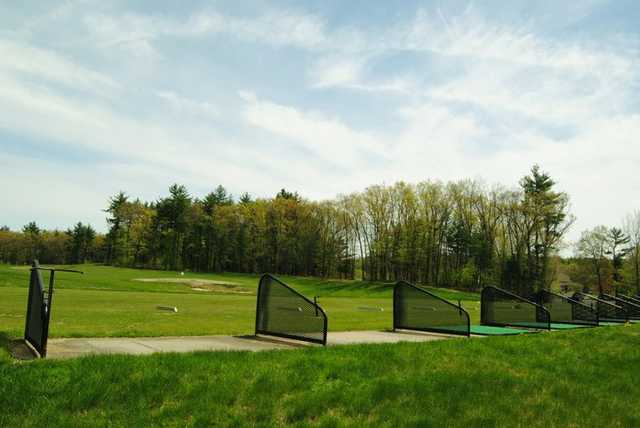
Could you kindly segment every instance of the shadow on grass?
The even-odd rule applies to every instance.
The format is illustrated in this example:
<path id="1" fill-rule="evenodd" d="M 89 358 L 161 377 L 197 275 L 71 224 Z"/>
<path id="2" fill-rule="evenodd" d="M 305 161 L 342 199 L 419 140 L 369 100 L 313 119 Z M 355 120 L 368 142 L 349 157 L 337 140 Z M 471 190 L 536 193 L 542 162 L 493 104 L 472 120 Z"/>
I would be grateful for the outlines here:
<path id="1" fill-rule="evenodd" d="M 8 346 L 12 339 L 9 336 L 9 335 L 4 332 L 0 331 L 0 348 L 3 349 L 8 350 Z"/>
<path id="2" fill-rule="evenodd" d="M 19 360 L 31 360 L 37 358 L 32 351 L 25 343 L 22 339 L 18 339 L 10 336 L 7 333 L 0 331 L 0 363 L 4 359 L 8 359 L 13 358 Z"/>
<path id="3" fill-rule="evenodd" d="M 10 356 L 12 355 L 10 349 L 10 344 L 12 340 L 9 335 L 4 332 L 0 331 L 0 366 L 4 362 L 9 360 Z"/>

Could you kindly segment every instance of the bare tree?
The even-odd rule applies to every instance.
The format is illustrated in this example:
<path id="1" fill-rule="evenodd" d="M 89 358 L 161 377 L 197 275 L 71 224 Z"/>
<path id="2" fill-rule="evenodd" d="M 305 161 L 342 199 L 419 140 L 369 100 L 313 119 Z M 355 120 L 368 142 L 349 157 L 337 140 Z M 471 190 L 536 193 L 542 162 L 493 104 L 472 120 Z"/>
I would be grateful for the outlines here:
<path id="1" fill-rule="evenodd" d="M 632 265 L 634 274 L 634 282 L 637 294 L 640 294 L 640 210 L 637 210 L 632 213 L 628 214 L 623 221 L 623 230 L 630 240 L 629 244 L 631 248 L 629 255 L 629 259 Z"/>
<path id="2" fill-rule="evenodd" d="M 609 229 L 604 226 L 598 226 L 591 230 L 584 231 L 576 246 L 577 255 L 590 261 L 593 271 L 597 278 L 599 294 L 603 294 L 604 290 L 607 269 L 610 268 L 611 262 L 607 256 L 611 251 L 612 246 Z"/>

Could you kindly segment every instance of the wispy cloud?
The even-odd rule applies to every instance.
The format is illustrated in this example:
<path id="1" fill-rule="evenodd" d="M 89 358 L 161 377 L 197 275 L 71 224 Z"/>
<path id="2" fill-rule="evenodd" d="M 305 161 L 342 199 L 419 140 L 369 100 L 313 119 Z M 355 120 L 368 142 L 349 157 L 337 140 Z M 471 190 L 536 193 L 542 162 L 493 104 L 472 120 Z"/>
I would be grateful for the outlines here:
<path id="1" fill-rule="evenodd" d="M 247 9 L 212 6 L 195 10 L 187 6 L 171 9 L 139 3 L 134 9 L 121 4 L 70 2 L 16 23 L 0 39 L 0 131 L 9 135 L 0 144 L 17 153 L 23 141 L 58 152 L 73 151 L 94 159 L 86 168 L 61 154 L 56 163 L 11 154 L 0 159 L 3 183 L 15 187 L 34 170 L 34 181 L 48 181 L 88 201 L 78 212 L 99 211 L 108 195 L 122 188 L 153 200 L 173 181 L 181 181 L 199 193 L 221 183 L 235 190 L 267 195 L 287 186 L 313 198 L 325 198 L 381 182 L 478 177 L 513 184 L 534 163 L 541 163 L 572 196 L 576 213 L 583 221 L 578 228 L 615 220 L 616 216 L 630 207 L 640 186 L 640 179 L 630 173 L 640 161 L 637 137 L 640 133 L 640 58 L 638 33 L 624 34 L 611 30 L 593 35 L 586 31 L 547 31 L 535 13 L 541 10 L 562 28 L 588 15 L 594 5 L 544 4 L 529 8 L 533 15 L 506 19 L 486 4 L 461 9 L 447 3 L 445 11 L 430 5 L 402 16 L 390 8 L 388 18 L 378 22 L 342 7 L 338 14 L 330 4 L 319 4 L 310 12 L 303 3 L 292 9 L 261 3 Z M 16 201 L 12 217 L 22 219 L 42 208 Z M 52 218 L 76 220 L 73 208 L 50 213 Z"/>
<path id="2" fill-rule="evenodd" d="M 107 75 L 83 66 L 61 54 L 16 41 L 0 39 L 0 72 L 10 73 L 15 76 L 27 76 L 39 78 L 49 82 L 66 85 L 69 89 L 77 89 L 101 92 L 116 89 L 119 85 Z"/>
<path id="3" fill-rule="evenodd" d="M 227 34 L 247 42 L 312 49 L 326 45 L 323 21 L 314 15 L 286 11 L 268 12 L 253 18 L 243 18 L 226 15 L 214 10 L 208 10 L 195 13 L 181 20 L 165 16 L 148 16 L 130 13 L 120 15 L 104 14 L 88 14 L 84 19 L 87 29 L 99 42 L 102 47 L 133 46 L 137 49 L 144 45 L 145 50 L 158 54 L 153 44 L 156 40 L 162 37 L 198 38 L 223 34 Z"/>
<path id="4" fill-rule="evenodd" d="M 292 107 L 258 99 L 254 94 L 244 91 L 239 94 L 247 103 L 245 111 L 245 118 L 249 124 L 290 140 L 293 144 L 300 145 L 320 158 L 329 165 L 336 165 L 346 169 L 362 167 L 366 162 L 365 154 L 369 156 L 383 156 L 384 146 L 379 139 L 367 133 L 355 131 L 337 119 L 328 118 L 317 112 L 305 112 Z"/>
<path id="5" fill-rule="evenodd" d="M 212 119 L 219 119 L 221 115 L 218 107 L 209 102 L 190 99 L 170 91 L 156 91 L 157 97 L 167 103 L 175 113 L 182 115 L 193 116 L 197 118 Z"/>

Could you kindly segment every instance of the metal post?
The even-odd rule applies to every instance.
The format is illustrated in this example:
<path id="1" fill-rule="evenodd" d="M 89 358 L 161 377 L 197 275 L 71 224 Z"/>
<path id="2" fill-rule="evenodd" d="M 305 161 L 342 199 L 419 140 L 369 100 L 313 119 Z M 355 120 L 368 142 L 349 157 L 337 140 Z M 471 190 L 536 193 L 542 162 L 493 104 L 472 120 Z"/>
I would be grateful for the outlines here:
<path id="1" fill-rule="evenodd" d="M 82 271 L 67 269 L 57 269 L 43 268 L 34 266 L 33 271 L 42 270 L 47 270 L 50 272 L 49 285 L 46 301 L 43 295 L 43 307 L 41 308 L 42 330 L 42 348 L 41 357 L 46 357 L 49 331 L 49 326 L 51 314 L 55 280 L 55 275 L 56 271 L 84 274 Z"/>
<path id="2" fill-rule="evenodd" d="M 42 353 L 42 357 L 46 357 L 47 351 L 48 334 L 49 328 L 50 319 L 53 295 L 54 291 L 55 275 L 55 269 L 50 270 L 49 286 L 45 303 L 44 301 L 43 309 L 44 313 L 43 316 L 44 323 L 43 321 L 42 342 L 43 346 Z"/>
<path id="3" fill-rule="evenodd" d="M 30 273 L 30 279 L 27 306 L 27 310 L 25 322 L 25 327 L 24 340 L 27 341 L 31 314 L 32 308 L 32 302 L 34 275 L 36 272 L 37 261 L 34 261 Z"/>

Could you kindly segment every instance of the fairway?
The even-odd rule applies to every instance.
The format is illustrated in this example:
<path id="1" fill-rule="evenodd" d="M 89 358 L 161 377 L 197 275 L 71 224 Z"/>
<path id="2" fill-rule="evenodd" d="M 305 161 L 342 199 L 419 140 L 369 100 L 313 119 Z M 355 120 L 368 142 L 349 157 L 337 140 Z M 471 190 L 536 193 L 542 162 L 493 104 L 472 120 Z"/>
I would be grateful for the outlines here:
<path id="1" fill-rule="evenodd" d="M 119 337 L 253 334 L 255 325 L 256 292 L 259 276 L 234 274 L 202 274 L 186 273 L 183 277 L 176 272 L 129 269 L 91 265 L 77 266 L 86 272 L 84 276 L 58 274 L 50 329 L 51 337 Z M 384 330 L 392 328 L 392 284 L 301 278 L 283 276 L 292 286 L 310 296 L 319 296 L 319 302 L 329 317 L 329 331 Z M 28 269 L 0 265 L 0 288 L 4 297 L 0 302 L 0 329 L 11 337 L 22 337 L 27 298 Z M 140 278 L 150 279 L 157 278 L 194 279 L 236 284 L 236 288 L 247 290 L 248 294 L 216 290 L 207 292 L 195 290 L 186 283 L 139 281 Z M 479 318 L 478 295 L 450 290 L 430 289 L 447 298 L 460 299 L 475 323 Z M 157 306 L 176 306 L 178 313 L 157 310 Z"/>

